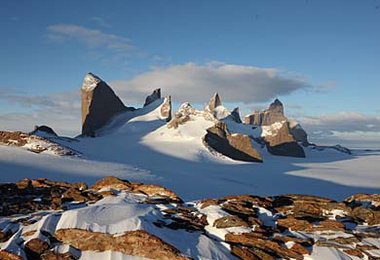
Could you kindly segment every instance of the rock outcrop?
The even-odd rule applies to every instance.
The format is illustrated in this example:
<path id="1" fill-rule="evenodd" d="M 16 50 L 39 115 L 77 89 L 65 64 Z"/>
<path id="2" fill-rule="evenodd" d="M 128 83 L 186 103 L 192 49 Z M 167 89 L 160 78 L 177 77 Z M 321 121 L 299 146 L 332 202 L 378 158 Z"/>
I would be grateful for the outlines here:
<path id="1" fill-rule="evenodd" d="M 274 129 L 270 134 L 263 136 L 263 137 L 266 142 L 267 149 L 271 154 L 276 155 L 282 156 L 301 157 L 305 157 L 305 153 L 303 149 L 294 138 L 291 134 L 287 122 L 283 121 L 282 123 L 273 123 L 281 125 L 280 127 Z"/>
<path id="2" fill-rule="evenodd" d="M 207 133 L 204 138 L 204 142 L 210 147 L 216 151 L 226 156 L 235 160 L 247 161 L 252 162 L 262 162 L 262 157 L 258 151 L 253 147 L 250 137 L 246 135 L 240 134 L 230 134 L 225 123 L 221 122 L 217 122 L 212 128 L 207 129 Z"/>
<path id="3" fill-rule="evenodd" d="M 34 128 L 34 130 L 28 134 L 35 135 L 46 135 L 53 136 L 57 137 L 58 136 L 52 128 L 48 126 L 44 125 L 38 126 L 36 125 Z"/>
<path id="4" fill-rule="evenodd" d="M 172 109 L 171 96 L 167 96 L 169 97 L 165 97 L 162 106 L 161 104 L 160 113 L 161 118 L 165 120 L 167 122 L 171 121 L 172 117 Z"/>
<path id="5" fill-rule="evenodd" d="M 178 128 L 178 126 L 183 124 L 190 120 L 191 115 L 195 115 L 196 111 L 191 105 L 190 103 L 186 102 L 181 105 L 178 111 L 179 112 L 176 112 L 174 116 L 167 125 L 168 128 Z"/>
<path id="6" fill-rule="evenodd" d="M 82 110 L 82 135 L 86 136 L 90 136 L 94 137 L 97 131 L 108 123 L 112 117 L 124 111 L 132 110 L 134 109 L 125 107 L 121 100 L 107 84 L 107 83 L 102 80 L 98 77 L 91 73 L 89 73 L 85 76 L 81 90 Z"/>
<path id="7" fill-rule="evenodd" d="M 188 260 L 190 259 L 182 255 L 179 250 L 155 236 L 143 230 L 129 231 L 121 235 L 114 236 L 98 232 L 93 232 L 85 230 L 75 229 L 63 229 L 56 231 L 55 236 L 57 239 L 65 244 L 69 244 L 82 251 L 99 251 L 97 252 L 109 251 L 120 252 L 126 255 L 133 256 L 143 257 L 151 259 L 184 260 Z"/>
<path id="8" fill-rule="evenodd" d="M 23 147 L 32 152 L 37 153 L 51 153 L 56 155 L 65 156 L 80 156 L 80 153 L 72 149 L 59 144 L 40 136 L 25 133 L 17 131 L 18 132 L 6 131 L 0 131 L 0 145 L 12 146 Z"/>
<path id="9" fill-rule="evenodd" d="M 289 121 L 288 124 L 289 128 L 289 132 L 298 143 L 302 144 L 302 146 L 306 147 L 310 145 L 309 141 L 308 140 L 306 131 L 304 130 L 300 124 L 294 121 Z"/>
<path id="10" fill-rule="evenodd" d="M 279 122 L 286 120 L 287 120 L 285 116 L 284 115 L 284 108 L 282 102 L 277 99 L 272 103 L 270 104 L 269 108 L 263 111 L 257 111 L 252 114 L 247 116 L 243 119 L 245 124 L 260 125 L 260 126 L 265 125 L 270 125 L 274 123 Z"/>
<path id="11" fill-rule="evenodd" d="M 162 89 L 158 88 L 156 89 L 155 89 L 151 95 L 147 96 L 144 104 L 144 107 L 152 103 L 157 100 L 161 99 L 161 90 Z"/>
<path id="12" fill-rule="evenodd" d="M 266 197 L 251 195 L 235 195 L 186 203 L 161 200 L 162 195 L 176 198 L 175 193 L 158 185 L 135 183 L 113 177 L 104 177 L 90 188 L 84 183 L 70 183 L 41 179 L 31 180 L 25 179 L 15 183 L 0 184 L 0 217 L 2 224 L 0 228 L 0 259 L 41 259 L 45 260 L 68 259 L 78 259 L 89 252 L 94 259 L 103 253 L 121 253 L 127 257 L 135 256 L 150 259 L 195 259 L 199 258 L 230 259 L 234 256 L 240 259 L 298 259 L 315 258 L 314 253 L 324 247 L 340 258 L 356 256 L 366 259 L 376 259 L 376 254 L 379 250 L 380 232 L 379 194 L 355 194 L 342 201 L 310 195 L 290 194 Z M 48 204 L 57 205 L 48 208 Z M 92 222 L 95 217 L 96 223 Z"/>
<path id="13" fill-rule="evenodd" d="M 222 105 L 221 100 L 218 93 L 215 93 L 208 103 L 205 108 L 205 111 L 212 112 L 214 112 L 215 108 Z"/>

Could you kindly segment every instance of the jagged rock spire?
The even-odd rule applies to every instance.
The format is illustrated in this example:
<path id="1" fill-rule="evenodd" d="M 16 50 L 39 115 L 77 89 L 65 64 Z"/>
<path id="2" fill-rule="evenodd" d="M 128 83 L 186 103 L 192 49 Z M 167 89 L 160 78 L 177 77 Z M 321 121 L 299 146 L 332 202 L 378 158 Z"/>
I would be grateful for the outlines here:
<path id="1" fill-rule="evenodd" d="M 207 106 L 206 105 L 206 110 L 207 110 L 211 112 L 213 112 L 215 108 L 221 105 L 222 105 L 221 100 L 218 93 L 216 92 L 210 100 Z"/>
<path id="2" fill-rule="evenodd" d="M 95 136 L 96 130 L 97 130 L 106 125 L 113 116 L 128 109 L 124 105 L 120 99 L 108 85 L 101 79 L 92 73 L 88 73 L 85 77 L 81 89 L 82 113 L 82 135 L 89 136 Z"/>
<path id="3" fill-rule="evenodd" d="M 236 107 L 236 109 L 235 107 L 231 113 L 231 115 L 235 122 L 239 123 L 243 123 L 242 122 L 240 115 L 240 111 L 239 107 Z"/>

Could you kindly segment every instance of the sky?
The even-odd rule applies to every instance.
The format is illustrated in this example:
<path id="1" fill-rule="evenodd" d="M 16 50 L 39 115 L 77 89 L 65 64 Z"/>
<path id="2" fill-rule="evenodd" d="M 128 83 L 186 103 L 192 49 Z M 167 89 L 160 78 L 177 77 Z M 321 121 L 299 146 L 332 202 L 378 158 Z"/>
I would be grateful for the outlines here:
<path id="1" fill-rule="evenodd" d="M 299 121 L 307 131 L 312 142 L 328 144 L 338 143 L 352 147 L 380 147 L 380 0 L 294 0 L 290 1 L 270 0 L 211 0 L 207 1 L 163 0 L 66 1 L 48 0 L 35 1 L 3 0 L 0 10 L 0 129 L 30 131 L 34 125 L 46 124 L 54 128 L 58 133 L 72 136 L 80 133 L 80 89 L 85 73 L 92 72 L 107 82 L 127 105 L 141 106 L 146 96 L 155 88 L 160 87 L 164 95 L 171 95 L 176 105 L 187 101 L 201 108 L 215 91 L 219 93 L 225 106 L 231 109 L 239 105 L 243 116 L 253 111 L 267 107 L 273 99 L 278 98 L 284 103 L 286 115 Z"/>

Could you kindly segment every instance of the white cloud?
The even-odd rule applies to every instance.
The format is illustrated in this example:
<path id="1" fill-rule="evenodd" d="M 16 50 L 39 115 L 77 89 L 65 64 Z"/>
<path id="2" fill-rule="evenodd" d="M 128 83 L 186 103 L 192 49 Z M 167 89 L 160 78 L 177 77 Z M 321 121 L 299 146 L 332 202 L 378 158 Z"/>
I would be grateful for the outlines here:
<path id="1" fill-rule="evenodd" d="M 81 110 L 80 99 L 78 91 L 63 92 L 44 96 L 38 96 L 28 95 L 22 92 L 10 91 L 0 91 L 0 100 L 10 103 L 22 108 L 25 108 L 25 112 L 16 113 L 12 112 L 6 113 L 0 113 L 1 130 L 16 130 L 28 132 L 32 130 L 34 125 L 47 125 L 53 128 L 56 132 L 60 134 L 73 136 L 80 133 L 81 123 Z"/>
<path id="2" fill-rule="evenodd" d="M 71 40 L 72 41 L 77 41 L 86 45 L 86 46 L 95 48 L 98 47 L 104 47 L 108 49 L 119 51 L 129 51 L 133 48 L 129 39 L 124 37 L 113 34 L 109 34 L 96 29 L 90 29 L 82 26 L 71 24 L 55 24 L 57 25 L 52 25 L 47 28 L 48 32 L 48 38 L 53 41 L 63 42 Z"/>
<path id="3" fill-rule="evenodd" d="M 213 62 L 204 65 L 200 65 L 193 63 L 189 63 L 165 67 L 153 68 L 148 72 L 138 75 L 130 80 L 118 81 L 110 82 L 110 85 L 123 97 L 129 102 L 141 101 L 146 94 L 157 88 L 162 88 L 163 92 L 171 95 L 175 101 L 184 102 L 186 101 L 198 103 L 206 103 L 213 93 L 218 92 L 221 96 L 223 101 L 230 102 L 242 102 L 246 103 L 261 102 L 265 102 L 279 96 L 290 94 L 298 90 L 311 88 L 311 86 L 303 77 L 292 77 L 286 76 L 280 71 L 274 68 L 262 68 L 250 66 L 227 64 Z"/>
<path id="4" fill-rule="evenodd" d="M 372 116 L 354 112 L 340 112 L 340 113 L 329 115 L 324 115 L 316 117 L 304 117 L 299 120 L 302 124 L 302 125 L 309 134 L 311 141 L 328 143 L 339 142 L 352 146 L 371 147 L 380 147 L 380 116 Z"/>

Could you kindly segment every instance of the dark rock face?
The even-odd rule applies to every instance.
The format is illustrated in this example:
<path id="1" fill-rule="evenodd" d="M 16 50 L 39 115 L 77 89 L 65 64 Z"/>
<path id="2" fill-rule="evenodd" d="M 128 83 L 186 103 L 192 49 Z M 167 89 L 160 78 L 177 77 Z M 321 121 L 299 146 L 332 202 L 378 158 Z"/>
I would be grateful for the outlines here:
<path id="1" fill-rule="evenodd" d="M 109 86 L 102 80 L 93 74 L 90 73 L 85 76 L 83 84 L 81 89 L 82 109 L 82 135 L 87 136 L 95 136 L 97 130 L 98 130 L 107 124 L 111 118 L 117 114 L 128 110 L 119 98 Z"/>
<path id="2" fill-rule="evenodd" d="M 293 126 L 289 126 L 289 130 L 290 134 L 294 137 L 295 141 L 296 141 L 306 147 L 310 145 L 309 144 L 307 137 L 307 134 L 305 130 L 298 124 L 297 124 L 292 127 Z"/>
<path id="3" fill-rule="evenodd" d="M 161 89 L 159 88 L 157 89 L 155 89 L 151 95 L 147 96 L 144 104 L 144 107 L 152 103 L 157 100 L 161 99 Z"/>
<path id="4" fill-rule="evenodd" d="M 268 109 L 261 112 L 261 111 L 254 112 L 253 114 L 246 116 L 244 120 L 246 124 L 259 125 L 270 125 L 274 123 L 279 122 L 286 120 L 286 118 L 284 115 L 284 111 L 283 104 L 277 99 L 272 103 L 271 103 Z"/>
<path id="5" fill-rule="evenodd" d="M 239 107 L 236 107 L 236 109 L 235 107 L 231 113 L 231 117 L 235 120 L 234 121 L 238 123 L 242 123 L 242 120 L 241 120 Z"/>
<path id="6" fill-rule="evenodd" d="M 251 140 L 248 136 L 240 134 L 230 134 L 225 123 L 219 122 L 216 125 L 208 129 L 207 128 L 207 133 L 204 138 L 205 143 L 212 148 L 218 152 L 224 155 L 233 159 L 238 160 L 252 162 L 262 162 L 262 157 L 259 152 L 255 150 L 252 144 Z"/>
<path id="7" fill-rule="evenodd" d="M 38 134 L 38 132 L 46 133 L 46 134 L 54 136 L 58 136 L 53 129 L 48 126 L 44 125 L 40 126 L 35 126 L 34 130 L 28 134 Z"/>

